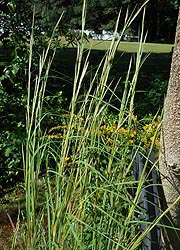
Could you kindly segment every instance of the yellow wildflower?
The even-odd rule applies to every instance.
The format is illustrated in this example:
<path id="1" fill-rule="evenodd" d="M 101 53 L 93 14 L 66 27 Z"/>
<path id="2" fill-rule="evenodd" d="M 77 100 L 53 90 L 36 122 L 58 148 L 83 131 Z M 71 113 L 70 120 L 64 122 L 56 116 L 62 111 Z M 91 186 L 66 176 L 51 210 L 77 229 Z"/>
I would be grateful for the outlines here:
<path id="1" fill-rule="evenodd" d="M 122 127 L 123 128 L 121 128 L 117 131 L 120 133 L 118 134 L 127 135 L 127 130 L 126 129 Z"/>
<path id="2" fill-rule="evenodd" d="M 49 135 L 40 137 L 40 139 L 46 139 L 44 138 L 51 139 L 60 139 L 58 138 L 62 139 L 66 138 L 62 135 L 60 134 L 56 134 L 54 135 Z"/>
<path id="3" fill-rule="evenodd" d="M 53 127 L 48 131 L 49 133 L 52 132 L 53 130 L 62 129 L 67 129 L 67 125 L 60 125 L 58 126 Z"/>
<path id="4" fill-rule="evenodd" d="M 136 130 L 133 130 L 133 128 L 130 132 L 130 137 L 135 137 L 137 134 Z"/>
<path id="5" fill-rule="evenodd" d="M 70 159 L 70 157 L 65 156 L 64 158 L 64 162 L 68 162 Z"/>
<path id="6" fill-rule="evenodd" d="M 137 120 L 137 116 L 135 116 L 134 113 L 131 117 L 134 122 L 138 121 Z"/>
<path id="7" fill-rule="evenodd" d="M 154 141 L 154 136 L 151 136 L 150 139 L 152 141 Z"/>
<path id="8" fill-rule="evenodd" d="M 108 132 L 114 132 L 114 128 L 112 127 L 108 127 L 104 125 L 105 126 L 101 126 L 100 129 L 103 130 L 107 131 Z"/>
<path id="9" fill-rule="evenodd" d="M 56 135 L 51 135 L 47 136 L 49 140 L 50 139 L 58 139 L 61 138 L 59 139 L 64 139 L 64 136 L 60 134 L 54 134 Z"/>
<path id="10" fill-rule="evenodd" d="M 128 146 L 129 145 L 131 145 L 135 142 L 134 141 L 130 139 L 130 140 L 127 141 Z"/>
<path id="11" fill-rule="evenodd" d="M 159 148 L 160 148 L 160 142 L 157 138 L 155 141 L 155 145 Z"/>

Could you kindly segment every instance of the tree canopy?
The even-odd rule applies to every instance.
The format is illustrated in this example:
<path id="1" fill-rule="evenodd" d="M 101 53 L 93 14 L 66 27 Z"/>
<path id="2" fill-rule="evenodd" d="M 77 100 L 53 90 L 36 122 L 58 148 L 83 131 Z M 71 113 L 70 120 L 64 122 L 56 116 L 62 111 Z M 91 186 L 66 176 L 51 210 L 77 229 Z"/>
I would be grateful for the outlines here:
<path id="1" fill-rule="evenodd" d="M 82 1 L 72 0 L 73 1 L 67 0 L 29 0 L 31 1 L 23 0 L 0 0 L 1 7 L 1 11 L 0 15 L 1 19 L 1 27 L 3 27 L 3 34 L 1 28 L 1 40 L 6 37 L 11 33 L 17 35 L 27 31 L 31 27 L 33 7 L 35 5 L 36 13 L 36 27 L 38 27 L 38 33 L 40 28 L 45 32 L 49 33 L 61 14 L 64 13 L 63 17 L 63 21 L 59 28 L 59 34 L 61 35 L 66 33 L 68 29 L 77 29 L 81 27 L 81 23 Z M 147 5 L 146 14 L 145 27 L 148 31 L 148 41 L 153 42 L 173 42 L 174 38 L 178 9 L 178 1 L 170 0 L 150 0 Z M 122 17 L 126 15 L 127 8 L 129 9 L 129 13 L 144 3 L 144 0 L 112 0 L 111 2 L 104 0 L 87 0 L 87 7 L 86 28 L 93 30 L 99 33 L 103 30 L 113 30 L 118 14 L 121 8 Z M 128 32 L 133 34 L 137 34 L 141 21 L 141 17 L 140 15 L 136 21 Z M 119 31 L 121 31 L 121 25 L 124 25 L 120 23 L 119 27 Z M 21 29 L 25 26 L 26 30 Z"/>

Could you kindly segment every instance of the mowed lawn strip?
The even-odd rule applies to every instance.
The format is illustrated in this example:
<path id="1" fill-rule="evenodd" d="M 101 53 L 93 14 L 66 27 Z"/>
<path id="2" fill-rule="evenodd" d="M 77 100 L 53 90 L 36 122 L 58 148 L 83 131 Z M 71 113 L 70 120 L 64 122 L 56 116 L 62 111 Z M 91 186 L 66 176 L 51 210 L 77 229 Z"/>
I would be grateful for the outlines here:
<path id="1" fill-rule="evenodd" d="M 144 46 L 143 52 L 145 53 L 149 52 L 156 53 L 170 53 L 172 52 L 173 44 L 169 44 L 151 43 L 145 43 Z M 95 50 L 107 50 L 110 46 L 111 41 L 104 41 L 92 40 L 85 44 L 87 49 L 91 48 Z M 118 51 L 120 51 L 130 53 L 136 53 L 138 48 L 139 43 L 137 42 L 120 42 L 118 49 Z"/>

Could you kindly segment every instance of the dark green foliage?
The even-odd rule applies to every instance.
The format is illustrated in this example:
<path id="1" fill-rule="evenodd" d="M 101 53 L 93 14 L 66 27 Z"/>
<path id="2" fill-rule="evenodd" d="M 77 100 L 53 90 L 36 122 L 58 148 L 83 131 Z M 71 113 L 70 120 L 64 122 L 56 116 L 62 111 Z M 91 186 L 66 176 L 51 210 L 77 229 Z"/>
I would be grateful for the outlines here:
<path id="1" fill-rule="evenodd" d="M 163 77 L 161 76 L 163 75 L 152 75 L 147 79 L 147 83 L 146 83 L 143 88 L 143 83 L 139 90 L 137 90 L 135 101 L 135 106 L 136 114 L 138 114 L 138 117 L 143 117 L 147 115 L 147 114 L 151 114 L 155 115 L 157 112 L 162 110 L 164 102 L 164 99 L 166 95 L 168 83 L 168 80 Z"/>
<path id="2" fill-rule="evenodd" d="M 1 161 L 0 168 L 1 175 L 0 182 L 0 186 L 4 186 L 3 187 L 11 185 L 16 180 L 21 180 L 23 175 L 22 152 L 22 145 L 26 137 L 25 118 L 27 98 L 27 92 L 26 88 L 27 82 L 28 56 L 28 51 L 22 53 L 21 57 L 16 54 L 16 55 L 9 65 L 5 67 L 2 74 L 0 78 L 0 97 L 1 101 L 0 106 L 0 121 L 1 125 L 0 130 L 0 163 Z M 61 111 L 62 93 L 54 91 L 56 92 L 52 93 L 47 92 L 44 102 L 44 107 L 43 111 L 46 115 L 42 123 L 42 129 L 46 130 L 51 128 L 53 126 L 60 123 L 59 115 Z M 37 65 L 38 55 L 36 54 L 34 58 L 33 70 L 32 79 L 34 78 L 37 70 L 36 65 Z M 32 80 L 33 85 L 35 81 Z"/>
<path id="3" fill-rule="evenodd" d="M 22 181 L 23 177 L 22 158 L 21 149 L 22 151 L 22 143 L 24 139 L 25 135 L 24 128 L 23 130 L 23 125 L 19 123 L 14 125 L 19 126 L 21 127 L 13 127 L 13 123 L 12 126 L 12 130 L 1 130 L 0 149 L 1 153 L 0 154 L 0 162 L 1 160 L 0 169 L 0 196 L 3 192 L 3 188 L 10 187 L 14 186 L 16 181 Z"/>
<path id="4" fill-rule="evenodd" d="M 3 53 L 6 62 L 1 65 L 0 70 L 1 74 L 0 79 L 0 97 L 1 101 L 0 106 L 0 121 L 1 125 L 0 130 L 0 176 L 1 174 L 0 182 L 0 186 L 4 187 L 15 184 L 15 180 L 19 181 L 23 177 L 22 146 L 26 137 L 25 118 L 27 99 L 27 92 L 26 88 L 27 86 L 28 72 L 29 50 L 29 35 L 31 31 L 32 14 L 31 7 L 24 12 L 16 13 L 17 7 L 19 12 L 22 8 L 22 2 L 4 1 L 2 3 L 4 13 L 2 15 L 7 22 L 5 22 L 3 28 L 5 32 L 1 34 L 2 42 L 5 48 L 6 54 L 1 47 L 1 53 Z M 32 84 L 36 83 L 34 80 L 38 70 L 39 56 L 48 45 L 48 41 L 47 36 L 39 33 L 38 29 L 35 29 L 34 40 L 33 60 L 31 69 L 32 71 Z M 48 99 L 55 108 L 52 116 L 46 116 L 47 120 L 44 123 L 44 129 L 50 126 L 52 117 L 56 112 L 59 112 L 59 108 L 56 110 L 57 105 L 61 102 L 61 97 L 58 92 L 57 96 L 58 100 L 55 106 L 53 100 Z M 27 29 L 17 26 L 17 22 L 24 20 L 26 14 L 27 16 L 26 25 Z M 45 105 L 46 114 L 49 106 Z M 8 5 L 12 5 L 10 10 Z M 12 16 L 9 16 L 10 12 Z"/>
<path id="5" fill-rule="evenodd" d="M 152 110 L 157 111 L 158 109 L 162 109 L 165 96 L 167 91 L 168 81 L 166 80 L 161 79 L 161 77 L 159 76 L 157 76 L 149 82 L 149 90 L 145 91 L 145 97 L 147 101 L 147 103 L 149 99 L 149 104 L 152 108 Z"/>
<path id="6" fill-rule="evenodd" d="M 6 186 L 11 185 L 13 180 L 18 176 L 23 176 L 22 167 L 22 160 L 21 154 L 22 144 L 25 134 L 25 119 L 26 97 L 26 92 L 24 87 L 25 82 L 24 69 L 25 65 L 24 58 L 17 56 L 12 60 L 11 64 L 5 67 L 3 73 L 0 78 L 0 97 L 1 101 L 0 108 L 0 121 L 1 125 L 0 132 L 1 136 L 0 137 L 0 170 L 1 172 L 0 185 Z"/>

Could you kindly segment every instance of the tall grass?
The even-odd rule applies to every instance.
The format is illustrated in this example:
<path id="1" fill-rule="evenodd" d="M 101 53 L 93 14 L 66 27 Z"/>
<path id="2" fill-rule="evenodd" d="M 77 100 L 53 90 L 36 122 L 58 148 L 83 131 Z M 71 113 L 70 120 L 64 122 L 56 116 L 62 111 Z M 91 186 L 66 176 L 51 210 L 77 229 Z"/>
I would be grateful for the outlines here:
<path id="1" fill-rule="evenodd" d="M 122 99 L 115 95 L 115 90 L 120 81 L 113 90 L 108 79 L 115 54 L 125 31 L 143 8 L 145 4 L 135 13 L 130 16 L 127 11 L 122 34 L 119 40 L 115 39 L 119 21 L 122 13 L 119 14 L 112 41 L 109 48 L 92 78 L 87 83 L 86 74 L 88 69 L 89 53 L 84 60 L 84 44 L 83 31 L 85 27 L 86 4 L 84 0 L 82 15 L 82 28 L 81 39 L 78 46 L 72 99 L 66 114 L 60 114 L 65 123 L 51 129 L 49 134 L 42 130 L 41 124 L 44 118 L 42 111 L 44 97 L 49 71 L 53 57 L 49 59 L 48 54 L 50 48 L 51 38 L 48 48 L 39 59 L 39 72 L 36 78 L 32 80 L 31 66 L 33 46 L 33 34 L 31 35 L 29 65 L 28 94 L 26 123 L 27 136 L 26 143 L 23 149 L 24 154 L 24 168 L 26 199 L 26 214 L 22 228 L 25 232 L 23 239 L 24 250 L 47 249 L 51 250 L 60 249 L 90 249 L 94 250 L 99 249 L 111 250 L 116 249 L 136 249 L 141 243 L 142 239 L 154 225 L 158 223 L 160 218 L 156 220 L 154 224 L 149 226 L 144 234 L 140 234 L 139 222 L 135 220 L 134 214 L 138 211 L 138 199 L 145 179 L 143 175 L 138 183 L 133 179 L 131 151 L 135 146 L 130 140 L 131 132 L 134 127 L 134 119 L 133 106 L 135 91 L 142 60 L 142 50 L 144 42 L 143 27 L 144 20 L 143 18 L 141 37 L 136 57 L 136 64 L 134 68 L 134 76 L 130 77 L 133 65 L 131 60 Z M 116 98 L 119 102 L 119 107 L 111 104 L 111 98 Z M 117 115 L 112 119 L 108 112 L 111 108 Z M 122 138 L 122 130 L 126 126 L 127 134 Z M 82 90 L 85 86 L 86 92 L 82 96 Z M 45 174 L 41 175 L 42 168 Z M 137 148 L 142 148 L 140 143 Z M 155 144 L 153 140 L 151 147 Z"/>

